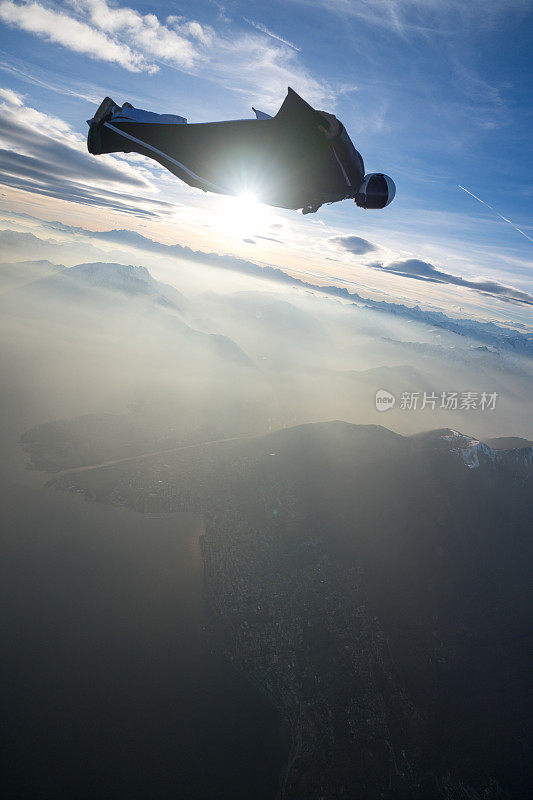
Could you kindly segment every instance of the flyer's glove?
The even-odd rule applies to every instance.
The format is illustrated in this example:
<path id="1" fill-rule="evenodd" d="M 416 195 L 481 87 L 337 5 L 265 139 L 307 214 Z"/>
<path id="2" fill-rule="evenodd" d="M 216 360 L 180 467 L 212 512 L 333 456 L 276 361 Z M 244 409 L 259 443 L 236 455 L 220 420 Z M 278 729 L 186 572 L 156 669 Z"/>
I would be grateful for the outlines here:
<path id="1" fill-rule="evenodd" d="M 334 138 L 339 135 L 340 131 L 340 123 L 338 119 L 333 115 L 327 112 L 319 111 L 318 113 L 325 118 L 326 122 L 329 124 L 326 126 L 319 125 L 317 129 L 324 133 L 325 137 L 329 140 Z"/>

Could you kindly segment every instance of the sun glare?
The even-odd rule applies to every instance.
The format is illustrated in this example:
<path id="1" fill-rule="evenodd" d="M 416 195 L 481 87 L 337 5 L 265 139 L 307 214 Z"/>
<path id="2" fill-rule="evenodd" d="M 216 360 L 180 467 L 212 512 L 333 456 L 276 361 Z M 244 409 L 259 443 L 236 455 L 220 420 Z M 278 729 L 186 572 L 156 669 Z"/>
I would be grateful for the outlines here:
<path id="1" fill-rule="evenodd" d="M 218 216 L 218 226 L 222 233 L 241 238 L 259 234 L 267 228 L 272 219 L 272 209 L 259 202 L 257 196 L 250 192 L 245 192 L 237 196 L 220 198 L 220 210 Z"/>

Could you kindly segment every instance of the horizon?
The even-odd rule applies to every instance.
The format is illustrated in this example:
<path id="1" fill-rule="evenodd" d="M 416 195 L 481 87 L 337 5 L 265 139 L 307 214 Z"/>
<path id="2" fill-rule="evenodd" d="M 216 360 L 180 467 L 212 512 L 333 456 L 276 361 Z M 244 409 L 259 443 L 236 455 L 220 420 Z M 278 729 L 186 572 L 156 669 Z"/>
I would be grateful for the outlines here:
<path id="1" fill-rule="evenodd" d="M 532 221 L 531 159 L 527 107 L 531 68 L 526 59 L 531 41 L 531 2 L 460 5 L 436 1 L 430 5 L 382 0 L 364 4 L 290 0 L 279 17 L 277 4 L 242 4 L 182 3 L 179 18 L 157 2 L 147 5 L 107 4 L 106 0 L 28 5 L 1 0 L 0 17 L 6 36 L 0 88 L 4 158 L 0 210 L 5 228 L 13 224 L 12 211 L 89 230 L 131 230 L 161 243 L 182 245 L 201 252 L 228 255 L 288 271 L 310 273 L 314 279 L 383 294 L 390 301 L 419 304 L 482 319 L 527 323 L 533 298 Z M 85 151 L 86 123 L 104 95 L 161 113 L 184 114 L 191 122 L 251 117 L 251 105 L 275 114 L 289 84 L 319 108 L 338 114 L 368 167 L 391 173 L 398 187 L 393 205 L 380 212 L 364 212 L 349 201 L 326 206 L 309 216 L 191 189 L 147 159 L 131 154 L 93 158 Z M 495 208 L 494 212 L 460 190 L 464 188 Z"/>

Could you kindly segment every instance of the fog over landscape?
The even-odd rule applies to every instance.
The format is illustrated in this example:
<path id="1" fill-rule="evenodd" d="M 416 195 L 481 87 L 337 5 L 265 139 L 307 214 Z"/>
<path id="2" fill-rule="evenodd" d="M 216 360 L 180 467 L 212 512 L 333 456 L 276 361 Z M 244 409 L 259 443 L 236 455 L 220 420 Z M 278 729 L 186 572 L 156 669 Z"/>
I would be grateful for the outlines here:
<path id="1" fill-rule="evenodd" d="M 229 797 L 340 797 L 360 786 L 365 797 L 490 798 L 522 797 L 533 780 L 527 763 L 524 654 L 530 641 L 527 593 L 533 457 L 530 400 L 533 384 L 533 334 L 526 325 L 484 322 L 387 301 L 234 258 L 177 252 L 119 231 L 92 237 L 89 230 L 34 234 L 4 222 L 0 304 L 2 308 L 2 489 L 10 532 L 4 544 L 4 581 L 14 642 L 4 668 L 11 687 L 8 796 L 96 795 L 173 797 L 176 785 L 190 798 Z M 383 411 L 376 398 L 384 392 L 396 400 Z M 40 687 L 38 705 L 32 704 L 26 686 Z"/>
<path id="2" fill-rule="evenodd" d="M 528 403 L 532 386 L 533 333 L 527 327 L 479 322 L 409 306 L 366 298 L 350 289 L 316 285 L 311 277 L 295 276 L 234 258 L 211 257 L 212 266 L 201 263 L 200 254 L 188 257 L 146 252 L 151 240 L 136 237 L 146 249 L 132 246 L 127 234 L 96 238 L 89 247 L 79 234 L 40 239 L 33 234 L 6 230 L 0 232 L 9 261 L 1 266 L 4 341 L 11 386 L 25 387 L 25 397 L 37 416 L 27 417 L 26 429 L 86 414 L 116 414 L 116 431 L 103 434 L 101 447 L 135 448 L 131 436 L 138 438 L 139 453 L 163 442 L 178 443 L 198 426 L 208 437 L 263 433 L 290 425 L 332 419 L 385 425 L 403 434 L 450 426 L 476 438 L 499 436 L 532 436 Z M 380 388 L 394 393 L 398 401 L 386 414 L 376 408 L 375 395 Z M 482 393 L 498 395 L 485 409 L 480 402 Z M 445 408 L 450 393 L 456 393 L 456 407 Z M 18 396 L 12 413 L 23 413 Z M 466 392 L 474 393 L 470 404 L 463 398 Z M 70 421 L 72 436 L 77 422 Z"/>

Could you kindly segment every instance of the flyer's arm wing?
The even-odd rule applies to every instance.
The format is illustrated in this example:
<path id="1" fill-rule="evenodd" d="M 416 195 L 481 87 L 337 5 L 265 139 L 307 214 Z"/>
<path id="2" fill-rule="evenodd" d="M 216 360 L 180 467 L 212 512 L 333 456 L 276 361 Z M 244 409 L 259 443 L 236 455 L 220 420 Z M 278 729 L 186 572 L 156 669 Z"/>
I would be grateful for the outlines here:
<path id="1" fill-rule="evenodd" d="M 340 129 L 338 134 L 335 138 L 330 140 L 331 147 L 342 171 L 348 186 L 357 191 L 364 179 L 365 169 L 362 157 L 356 149 L 350 139 L 342 123 L 339 121 Z"/>

